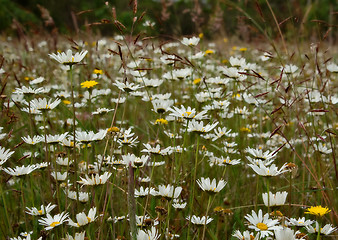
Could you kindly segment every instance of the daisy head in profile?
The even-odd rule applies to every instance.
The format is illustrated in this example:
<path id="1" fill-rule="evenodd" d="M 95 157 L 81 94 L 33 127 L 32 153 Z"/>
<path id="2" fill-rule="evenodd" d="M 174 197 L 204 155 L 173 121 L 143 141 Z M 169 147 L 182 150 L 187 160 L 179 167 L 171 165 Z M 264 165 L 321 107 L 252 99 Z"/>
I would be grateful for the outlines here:
<path id="1" fill-rule="evenodd" d="M 65 54 L 65 52 L 58 52 L 56 55 L 55 53 L 49 54 L 49 57 L 64 65 L 68 65 L 71 66 L 80 62 L 81 62 L 88 52 L 87 50 L 82 51 L 79 53 L 75 53 L 75 55 L 72 54 L 72 50 L 67 50 Z"/>

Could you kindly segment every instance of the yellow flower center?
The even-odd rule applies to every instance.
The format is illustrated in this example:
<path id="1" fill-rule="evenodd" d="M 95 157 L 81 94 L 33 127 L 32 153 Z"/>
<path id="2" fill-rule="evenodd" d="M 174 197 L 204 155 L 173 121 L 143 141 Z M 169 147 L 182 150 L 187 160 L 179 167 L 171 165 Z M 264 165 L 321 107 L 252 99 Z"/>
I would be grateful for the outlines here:
<path id="1" fill-rule="evenodd" d="M 91 222 L 91 218 L 87 217 L 88 222 Z"/>
<path id="2" fill-rule="evenodd" d="M 259 223 L 255 226 L 261 230 L 266 231 L 264 230 L 268 230 L 268 226 L 266 224 L 262 223 Z"/>
<path id="3" fill-rule="evenodd" d="M 56 222 L 58 221 L 51 223 L 50 226 L 53 227 L 54 227 L 60 224 L 60 222 Z"/>
<path id="4" fill-rule="evenodd" d="M 39 215 L 40 214 L 43 214 L 43 211 L 42 210 L 38 210 Z"/>

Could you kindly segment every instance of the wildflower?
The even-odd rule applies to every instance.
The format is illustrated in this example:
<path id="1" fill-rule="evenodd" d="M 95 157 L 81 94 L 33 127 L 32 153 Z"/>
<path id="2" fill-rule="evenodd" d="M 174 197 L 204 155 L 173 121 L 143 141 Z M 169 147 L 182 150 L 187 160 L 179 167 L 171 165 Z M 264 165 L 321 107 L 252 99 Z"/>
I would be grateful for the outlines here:
<path id="1" fill-rule="evenodd" d="M 182 189 L 182 187 L 175 187 L 169 184 L 167 186 L 165 185 L 159 185 L 158 187 L 159 191 L 153 194 L 155 196 L 161 196 L 167 199 L 176 198 L 178 198 L 181 193 Z"/>
<path id="2" fill-rule="evenodd" d="M 295 226 L 302 227 L 310 225 L 315 221 L 311 220 L 305 220 L 305 217 L 301 217 L 303 218 L 299 218 L 297 219 L 293 218 L 287 219 L 289 220 L 285 223 L 289 226 Z"/>
<path id="3" fill-rule="evenodd" d="M 190 46 L 195 46 L 199 43 L 200 39 L 200 38 L 197 37 L 187 38 L 185 36 L 181 42 L 183 45 Z"/>
<path id="4" fill-rule="evenodd" d="M 237 238 L 241 240 L 258 240 L 259 238 L 259 234 L 256 235 L 256 238 L 253 233 L 248 231 L 244 231 L 243 234 L 238 230 L 236 230 L 233 234 L 232 236 Z"/>
<path id="5" fill-rule="evenodd" d="M 298 239 L 297 236 L 298 233 L 300 233 L 299 231 L 293 232 L 295 231 L 289 228 L 285 227 L 274 231 L 276 239 L 277 240 L 294 240 Z"/>
<path id="6" fill-rule="evenodd" d="M 49 203 L 47 206 L 42 205 L 40 206 L 40 210 L 39 210 L 35 207 L 30 208 L 26 207 L 27 210 L 26 213 L 32 215 L 36 216 L 41 215 L 49 214 L 57 205 Z"/>
<path id="7" fill-rule="evenodd" d="M 96 207 L 94 207 L 89 210 L 88 215 L 87 215 L 83 212 L 76 214 L 76 218 L 77 222 L 76 223 L 71 219 L 68 220 L 68 224 L 71 226 L 75 227 L 79 227 L 84 226 L 90 223 L 95 221 L 97 217 L 96 214 Z"/>
<path id="8" fill-rule="evenodd" d="M 116 86 L 119 88 L 119 89 L 125 92 L 129 92 L 137 90 L 137 89 L 142 88 L 141 86 L 137 85 L 136 85 L 133 83 L 126 82 L 124 83 L 117 80 L 114 81 L 116 82 L 112 84 Z"/>
<path id="9" fill-rule="evenodd" d="M 261 176 L 269 177 L 273 176 L 277 176 L 289 170 L 286 169 L 287 164 L 285 163 L 279 170 L 274 163 L 272 165 L 268 167 L 264 165 L 264 164 L 260 159 L 259 161 L 259 166 L 256 165 L 258 164 L 248 164 L 256 173 L 257 174 Z"/>
<path id="10" fill-rule="evenodd" d="M 28 96 L 36 94 L 46 93 L 46 91 L 43 87 L 37 88 L 36 89 L 29 87 L 23 86 L 20 88 L 16 88 L 16 90 L 12 93 L 19 94 L 23 94 Z"/>
<path id="11" fill-rule="evenodd" d="M 231 66 L 233 67 L 237 67 L 244 68 L 246 65 L 246 59 L 244 58 L 239 58 L 241 59 L 234 57 L 231 56 L 229 60 Z"/>
<path id="12" fill-rule="evenodd" d="M 68 166 L 72 164 L 73 162 L 73 160 L 69 160 L 68 156 L 67 158 L 63 158 L 59 157 L 56 159 L 56 163 L 61 166 Z"/>
<path id="13" fill-rule="evenodd" d="M 80 202 L 88 202 L 89 198 L 89 193 L 85 192 L 78 192 L 78 194 L 77 193 L 76 191 L 72 191 L 68 190 L 67 194 L 68 198 L 72 199 L 73 200 L 77 200 L 77 194 L 78 196 L 78 198 Z"/>
<path id="14" fill-rule="evenodd" d="M 245 217 L 249 222 L 249 228 L 254 230 L 260 232 L 260 238 L 263 238 L 270 235 L 273 235 L 273 230 L 277 230 L 281 228 L 280 226 L 277 226 L 278 222 L 278 220 L 275 220 L 269 219 L 269 215 L 267 212 L 263 217 L 262 210 L 260 209 L 257 216 L 255 211 L 252 210 L 252 215 L 247 214 Z"/>
<path id="15" fill-rule="evenodd" d="M 274 152 L 267 151 L 263 152 L 262 149 L 256 149 L 248 147 L 245 150 L 245 151 L 253 156 L 254 157 L 248 156 L 245 157 L 253 164 L 257 164 L 258 165 L 260 160 L 263 161 L 264 165 L 268 166 L 269 165 L 273 162 L 276 155 Z"/>
<path id="16" fill-rule="evenodd" d="M 156 240 L 160 238 L 161 234 L 160 235 L 154 226 L 153 227 L 152 225 L 151 230 L 143 230 L 139 229 L 137 233 L 137 240 Z"/>
<path id="17" fill-rule="evenodd" d="M 227 183 L 227 182 L 221 179 L 218 183 L 217 185 L 216 183 L 216 179 L 213 179 L 211 182 L 210 178 L 204 178 L 202 177 L 201 179 L 197 179 L 196 181 L 201 189 L 209 193 L 216 193 L 220 191 L 224 188 Z"/>
<path id="18" fill-rule="evenodd" d="M 51 56 L 49 57 L 64 65 L 70 65 L 70 66 L 78 63 L 81 62 L 86 55 L 88 51 L 86 50 L 79 52 L 81 53 L 76 53 L 73 57 L 72 52 L 72 50 L 67 50 L 67 51 L 65 54 L 64 52 L 55 54 L 54 53 L 50 54 L 47 55 Z"/>
<path id="19" fill-rule="evenodd" d="M 333 225 L 331 224 L 327 224 L 323 226 L 320 230 L 320 234 L 327 235 L 328 235 L 334 232 L 338 229 L 337 227 L 333 227 Z M 310 233 L 318 233 L 319 228 L 319 224 L 316 220 L 315 226 L 316 224 L 315 229 L 313 226 L 309 225 L 305 226 L 306 230 Z"/>
<path id="20" fill-rule="evenodd" d="M 191 221 L 191 223 L 199 226 L 203 226 L 208 224 L 214 219 L 207 216 L 200 217 L 193 215 L 192 217 L 188 216 L 186 219 L 190 221 Z"/>
<path id="21" fill-rule="evenodd" d="M 192 107 L 185 108 L 182 104 L 180 108 L 173 106 L 173 108 L 169 108 L 169 111 L 171 111 L 170 116 L 176 117 L 179 118 L 192 119 L 201 120 L 206 118 L 205 113 L 206 115 L 207 111 L 203 111 L 197 114 L 196 115 L 196 110 L 191 108 Z"/>
<path id="22" fill-rule="evenodd" d="M 50 230 L 57 226 L 61 225 L 62 224 L 66 221 L 68 221 L 68 213 L 64 212 L 61 213 L 53 216 L 52 216 L 49 214 L 48 213 L 44 219 L 44 217 L 38 220 L 39 224 L 45 226 L 45 230 Z"/>
<path id="23" fill-rule="evenodd" d="M 187 203 L 179 200 L 177 199 L 173 199 L 173 201 L 172 206 L 176 209 L 184 209 L 186 207 Z"/>
<path id="24" fill-rule="evenodd" d="M 187 131 L 190 132 L 194 132 L 202 134 L 202 133 L 206 133 L 214 129 L 218 124 L 218 122 L 216 122 L 210 125 L 211 124 L 204 125 L 203 121 L 199 121 L 199 122 L 194 119 L 193 119 L 188 123 L 188 127 Z"/>
<path id="25" fill-rule="evenodd" d="M 284 192 L 276 192 L 276 194 L 269 192 L 269 197 L 267 192 L 262 194 L 263 201 L 266 207 L 267 206 L 280 206 L 285 204 L 286 198 L 288 194 L 285 190 Z"/>
<path id="26" fill-rule="evenodd" d="M 55 180 L 59 181 L 63 181 L 66 180 L 67 176 L 67 172 L 62 173 L 60 172 L 52 172 L 51 174 Z"/>
<path id="27" fill-rule="evenodd" d="M 280 69 L 282 71 L 283 68 L 284 70 L 284 73 L 289 74 L 295 73 L 298 69 L 298 67 L 294 65 L 290 64 L 291 65 L 285 65 L 284 69 L 282 66 Z"/>
<path id="28" fill-rule="evenodd" d="M 62 134 L 50 135 L 46 135 L 46 137 L 47 143 L 52 144 L 57 144 L 61 142 L 67 137 L 68 133 L 69 132 L 66 132 Z"/>
<path id="29" fill-rule="evenodd" d="M 148 156 L 142 155 L 144 156 L 138 157 L 137 157 L 133 154 L 128 153 L 127 155 L 122 155 L 123 162 L 128 168 L 129 166 L 129 165 L 134 168 L 136 168 L 143 167 L 148 160 Z"/>
<path id="30" fill-rule="evenodd" d="M 308 212 L 305 212 L 305 214 L 309 214 L 321 217 L 326 214 L 332 211 L 330 210 L 326 207 L 318 206 L 313 206 L 307 209 Z"/>
<path id="31" fill-rule="evenodd" d="M 185 68 L 181 69 L 176 69 L 172 71 L 172 73 L 173 79 L 180 80 L 182 80 L 190 76 L 191 76 L 192 72 L 192 69 L 188 68 Z"/>
<path id="32" fill-rule="evenodd" d="M 13 155 L 14 151 L 11 151 L 7 149 L 7 151 L 5 148 L 0 146 L 0 166 L 2 165 Z"/>
<path id="33" fill-rule="evenodd" d="M 168 155 L 170 151 L 170 147 L 163 149 L 162 150 L 159 144 L 158 144 L 154 147 L 147 143 L 148 144 L 143 144 L 145 147 L 145 149 L 141 150 L 141 152 L 152 153 L 150 154 L 161 155 Z"/>
<path id="34" fill-rule="evenodd" d="M 156 125 L 167 125 L 168 123 L 168 121 L 162 118 L 160 119 L 155 119 L 157 120 L 153 123 Z"/>
<path id="35" fill-rule="evenodd" d="M 68 234 L 70 233 L 67 233 L 66 238 L 65 240 L 84 240 L 85 238 L 85 231 L 84 231 L 80 233 L 75 233 L 75 236 L 74 237 L 70 235 Z"/>
<path id="36" fill-rule="evenodd" d="M 93 174 L 91 177 L 91 179 L 86 173 L 85 178 L 80 177 L 81 179 L 81 180 L 77 182 L 83 185 L 100 185 L 105 184 L 107 180 L 108 180 L 112 173 L 104 172 L 105 173 L 101 175 L 97 174 Z"/>
<path id="37" fill-rule="evenodd" d="M 93 70 L 93 74 L 100 75 L 104 74 L 103 73 L 103 70 L 101 70 L 96 68 Z"/>
<path id="38" fill-rule="evenodd" d="M 173 102 L 175 101 L 171 100 L 155 99 L 151 101 L 152 105 L 153 105 L 153 109 L 152 110 L 156 112 L 162 114 L 160 113 L 164 113 L 175 103 Z"/>
<path id="39" fill-rule="evenodd" d="M 114 109 L 100 108 L 99 107 L 96 111 L 92 112 L 92 115 L 102 115 L 109 112 L 114 111 Z"/>
<path id="40" fill-rule="evenodd" d="M 146 187 L 148 188 L 144 188 L 142 185 L 140 188 L 140 190 L 135 189 L 135 197 L 141 197 L 141 198 L 146 196 L 150 194 L 152 195 L 153 194 L 156 192 L 154 188 L 150 187 L 151 188 Z"/>
<path id="41" fill-rule="evenodd" d="M 88 89 L 93 87 L 99 83 L 94 80 L 87 80 L 89 81 L 82 82 L 81 85 L 82 88 L 88 88 Z"/>
<path id="42" fill-rule="evenodd" d="M 338 71 L 338 65 L 334 63 L 331 63 L 326 66 L 326 67 L 328 71 L 337 73 Z"/>
<path id="43" fill-rule="evenodd" d="M 46 98 L 37 98 L 39 99 L 34 99 L 30 101 L 31 109 L 35 110 L 44 111 L 51 110 L 58 106 L 61 101 L 60 99 L 56 99 L 54 102 L 52 99 L 47 100 Z"/>
<path id="44" fill-rule="evenodd" d="M 27 166 L 17 166 L 14 168 L 13 169 L 9 167 L 8 168 L 4 168 L 3 171 L 5 171 L 7 174 L 18 177 L 23 175 L 27 175 L 31 173 L 32 172 L 37 169 L 36 165 L 29 165 Z"/>

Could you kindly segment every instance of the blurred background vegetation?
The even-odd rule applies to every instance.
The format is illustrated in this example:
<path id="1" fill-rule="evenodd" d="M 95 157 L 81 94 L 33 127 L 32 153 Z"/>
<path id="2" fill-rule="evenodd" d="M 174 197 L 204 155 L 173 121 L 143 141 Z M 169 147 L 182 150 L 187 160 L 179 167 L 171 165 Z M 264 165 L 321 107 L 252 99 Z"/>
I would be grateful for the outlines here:
<path id="1" fill-rule="evenodd" d="M 213 38 L 231 36 L 236 36 L 245 41 L 250 41 L 261 38 L 265 34 L 273 38 L 278 36 L 278 30 L 268 4 L 270 4 L 285 38 L 290 41 L 293 37 L 315 40 L 326 38 L 331 42 L 337 40 L 337 22 L 338 8 L 336 0 L 291 0 L 287 1 L 275 0 L 150 0 L 138 0 L 136 15 L 133 10 L 136 0 L 112 0 L 108 1 L 96 0 L 0 0 L 0 29 L 3 34 L 38 34 L 51 32 L 61 34 L 76 34 L 87 30 L 100 35 L 112 35 L 118 31 L 113 22 L 113 8 L 116 10 L 116 19 L 130 30 L 134 16 L 140 17 L 145 11 L 142 23 L 135 24 L 133 32 L 146 31 L 146 34 L 164 37 L 187 35 L 203 33 L 207 37 Z M 145 28 L 142 24 L 146 19 L 155 23 L 153 28 Z"/>

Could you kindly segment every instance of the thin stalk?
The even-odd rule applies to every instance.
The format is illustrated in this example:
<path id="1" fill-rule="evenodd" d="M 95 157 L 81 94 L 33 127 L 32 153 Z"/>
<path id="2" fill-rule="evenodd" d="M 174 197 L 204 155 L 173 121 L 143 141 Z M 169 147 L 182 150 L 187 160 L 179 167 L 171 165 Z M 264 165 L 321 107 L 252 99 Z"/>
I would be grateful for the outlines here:
<path id="1" fill-rule="evenodd" d="M 133 240 L 136 240 L 137 238 L 136 216 L 136 204 L 134 194 L 135 189 L 134 182 L 134 170 L 130 163 L 129 162 L 128 171 L 129 175 L 128 182 L 128 205 L 129 219 L 130 229 L 132 237 Z"/>
<path id="2" fill-rule="evenodd" d="M 196 180 L 197 170 L 198 157 L 199 149 L 199 143 L 200 137 L 201 136 L 197 135 L 197 142 L 196 147 L 195 162 L 194 171 L 194 175 L 192 179 L 192 193 L 190 197 L 190 204 L 189 216 L 191 217 L 192 215 L 194 199 L 194 192 Z M 190 239 L 189 233 L 191 225 L 191 221 L 190 220 L 188 226 L 187 239 Z"/>
<path id="3" fill-rule="evenodd" d="M 317 229 L 318 232 L 316 240 L 320 240 L 321 238 L 320 239 L 321 225 L 321 221 L 317 221 L 318 223 L 318 231 Z"/>
<path id="4" fill-rule="evenodd" d="M 206 222 L 207 222 L 207 218 L 208 214 L 210 208 L 212 195 L 210 193 L 209 196 L 208 202 L 207 209 L 205 216 L 205 222 L 203 229 L 202 239 L 204 239 L 205 235 L 206 227 L 207 223 Z"/>
<path id="5" fill-rule="evenodd" d="M 75 134 L 76 128 L 76 120 L 75 109 L 74 90 L 74 86 L 73 71 L 73 67 L 74 66 L 70 65 L 69 73 L 69 77 L 71 81 L 71 98 L 72 102 L 73 120 L 73 149 L 72 156 L 74 164 L 74 173 L 75 171 L 74 185 L 76 189 L 77 195 L 76 195 L 77 208 L 79 205 L 79 187 L 77 182 L 78 176 L 78 165 L 76 157 L 76 132 Z"/>

